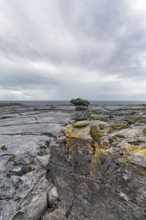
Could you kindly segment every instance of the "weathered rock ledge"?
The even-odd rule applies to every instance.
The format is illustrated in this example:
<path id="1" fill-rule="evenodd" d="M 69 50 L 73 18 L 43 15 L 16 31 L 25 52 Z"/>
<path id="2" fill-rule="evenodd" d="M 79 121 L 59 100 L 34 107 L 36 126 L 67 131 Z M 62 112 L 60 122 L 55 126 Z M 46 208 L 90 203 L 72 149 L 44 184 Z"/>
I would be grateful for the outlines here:
<path id="1" fill-rule="evenodd" d="M 90 106 L 90 114 L 85 114 L 82 120 L 79 116 L 80 121 L 68 123 L 70 117 L 74 110 L 71 106 L 62 107 L 58 106 L 53 108 L 49 107 L 26 108 L 28 107 L 10 108 L 2 108 L 0 114 L 0 220 L 63 220 L 67 219 L 72 220 L 142 220 L 146 220 L 146 117 L 146 106 Z"/>
<path id="2" fill-rule="evenodd" d="M 64 214 L 55 217 L 56 220 L 62 219 L 95 220 L 116 220 L 120 219 L 127 220 L 146 219 L 146 137 L 143 131 L 143 127 L 141 126 L 126 128 L 115 131 L 109 124 L 98 120 L 90 121 L 90 124 L 84 127 L 76 128 L 69 124 L 65 130 L 65 135 L 58 139 L 58 144 L 52 147 L 50 155 L 50 178 L 52 178 L 58 191 L 61 202 L 61 206 L 64 211 Z"/>
<path id="3" fill-rule="evenodd" d="M 0 108 L 0 220 L 38 220 L 42 218 L 46 210 L 52 210 L 58 201 L 58 194 L 52 180 L 46 179 L 49 161 L 51 144 L 55 143 L 58 132 L 60 132 L 61 128 L 67 123 L 69 119 L 67 111 L 59 111 L 48 106 L 38 107 L 15 106 L 10 106 Z"/>

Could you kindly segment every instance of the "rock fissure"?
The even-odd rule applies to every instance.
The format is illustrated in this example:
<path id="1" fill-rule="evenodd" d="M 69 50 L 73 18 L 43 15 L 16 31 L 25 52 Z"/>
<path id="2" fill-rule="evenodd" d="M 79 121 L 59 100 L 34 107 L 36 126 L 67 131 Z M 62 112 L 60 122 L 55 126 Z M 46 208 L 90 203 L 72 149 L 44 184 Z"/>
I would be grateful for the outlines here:
<path id="1" fill-rule="evenodd" d="M 56 136 L 51 133 L 47 132 L 33 133 L 29 132 L 31 133 L 27 132 L 29 133 L 25 132 L 24 133 L 22 132 L 18 133 L 11 133 L 7 134 L 1 133 L 0 135 L 5 136 L 9 135 L 10 136 L 14 136 L 18 135 L 25 136 L 30 136 L 31 135 L 36 136 L 40 135 L 41 136 L 54 137 L 55 139 Z"/>
<path id="2" fill-rule="evenodd" d="M 71 205 L 68 207 L 66 212 L 65 213 L 65 218 L 67 218 L 68 219 L 72 211 L 75 201 L 76 197 L 73 197 L 75 198 L 71 201 Z"/>

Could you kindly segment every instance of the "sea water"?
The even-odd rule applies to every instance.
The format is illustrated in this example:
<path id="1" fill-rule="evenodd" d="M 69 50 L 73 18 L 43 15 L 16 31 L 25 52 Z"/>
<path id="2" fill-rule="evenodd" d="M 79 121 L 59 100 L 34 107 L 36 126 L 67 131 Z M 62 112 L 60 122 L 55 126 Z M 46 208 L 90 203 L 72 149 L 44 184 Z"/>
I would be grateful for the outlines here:
<path id="1" fill-rule="evenodd" d="M 64 100 L 50 100 L 46 101 L 48 100 L 43 101 L 39 100 L 35 101 L 34 100 L 28 101 L 18 100 L 20 101 L 0 101 L 0 103 L 18 103 L 30 106 L 37 106 L 54 105 L 69 105 L 70 103 L 70 101 Z M 145 101 L 97 101 L 89 100 L 91 104 L 96 105 L 121 105 L 138 104 L 142 104 L 146 103 Z"/>

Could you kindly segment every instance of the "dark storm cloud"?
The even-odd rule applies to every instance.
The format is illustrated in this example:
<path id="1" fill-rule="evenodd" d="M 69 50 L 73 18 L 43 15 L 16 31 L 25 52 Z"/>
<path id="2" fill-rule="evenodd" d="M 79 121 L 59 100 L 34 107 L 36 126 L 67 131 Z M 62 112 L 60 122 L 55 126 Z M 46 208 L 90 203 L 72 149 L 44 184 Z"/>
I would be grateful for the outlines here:
<path id="1" fill-rule="evenodd" d="M 71 1 L 65 0 L 41 0 L 21 1 L 15 0 L 11 1 L 5 0 L 0 0 L 0 67 L 1 71 L 0 76 L 0 86 L 1 94 L 0 99 L 10 97 L 8 94 L 10 91 L 14 94 L 12 98 L 32 99 L 37 98 L 38 92 L 43 99 L 45 94 L 45 98 L 52 99 L 68 99 L 76 96 L 80 96 L 91 99 L 143 99 L 146 94 L 145 90 L 146 70 L 146 18 L 145 14 L 146 4 L 144 0 L 135 1 L 125 0 L 121 1 L 111 0 L 75 0 Z"/>

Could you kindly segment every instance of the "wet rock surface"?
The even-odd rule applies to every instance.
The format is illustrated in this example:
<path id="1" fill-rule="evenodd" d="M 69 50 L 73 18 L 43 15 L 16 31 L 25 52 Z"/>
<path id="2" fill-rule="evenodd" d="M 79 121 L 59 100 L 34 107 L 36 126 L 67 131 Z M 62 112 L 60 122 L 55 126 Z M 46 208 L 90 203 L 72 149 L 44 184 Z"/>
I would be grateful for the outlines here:
<path id="1" fill-rule="evenodd" d="M 69 121 L 75 111 L 73 106 L 37 106 L 33 107 L 25 106 L 9 106 L 0 108 L 0 220 L 54 220 L 91 220 L 115 220 L 119 219 L 128 220 L 146 220 L 146 112 L 146 107 L 133 105 L 117 106 L 110 106 L 106 105 L 94 106 L 89 107 L 88 121 L 86 117 L 84 126 L 75 127 L 72 123 L 77 122 L 82 123 L 82 120 Z M 84 111 L 81 105 L 77 111 Z"/>

